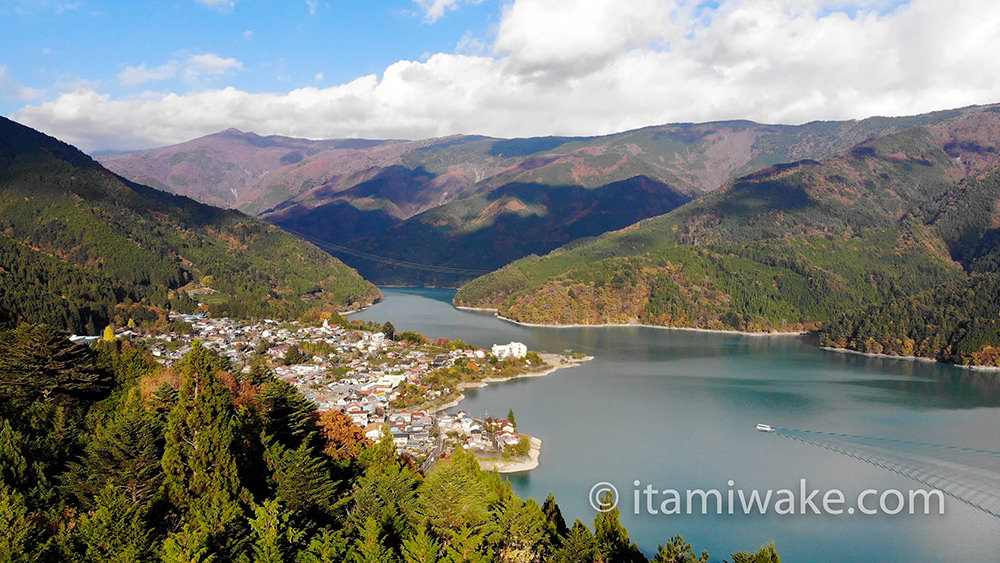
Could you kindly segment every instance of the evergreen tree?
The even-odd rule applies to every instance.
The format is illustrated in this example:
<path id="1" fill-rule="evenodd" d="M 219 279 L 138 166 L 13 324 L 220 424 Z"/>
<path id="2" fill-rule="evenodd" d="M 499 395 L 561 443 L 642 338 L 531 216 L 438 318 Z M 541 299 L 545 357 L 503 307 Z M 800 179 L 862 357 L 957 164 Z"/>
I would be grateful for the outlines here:
<path id="1" fill-rule="evenodd" d="M 553 527 L 535 501 L 531 499 L 524 501 L 515 496 L 510 496 L 498 505 L 495 511 L 496 517 L 491 526 L 494 531 L 490 538 L 497 547 L 498 560 L 505 563 L 534 563 L 547 560 L 551 550 L 551 540 L 554 534 Z"/>
<path id="2" fill-rule="evenodd" d="M 396 336 L 396 332 L 394 327 L 391 322 L 387 321 L 382 325 L 381 330 L 382 334 L 384 334 L 387 340 L 395 340 Z"/>
<path id="3" fill-rule="evenodd" d="M 94 563 L 128 563 L 148 560 L 151 554 L 151 534 L 146 524 L 142 506 L 130 498 L 127 492 L 120 490 L 112 483 L 108 483 L 94 499 L 95 510 L 80 519 L 78 526 L 78 537 L 84 545 L 85 560 Z"/>
<path id="4" fill-rule="evenodd" d="M 660 545 L 657 553 L 652 562 L 655 563 L 707 563 L 709 559 L 709 555 L 707 551 L 703 551 L 700 556 L 696 556 L 691 545 L 684 540 L 682 536 L 678 535 L 669 540 L 666 545 Z"/>
<path id="5" fill-rule="evenodd" d="M 426 528 L 421 527 L 417 532 L 404 540 L 402 547 L 402 554 L 404 563 L 435 563 L 439 560 L 439 556 L 441 549 L 440 545 L 429 532 Z"/>
<path id="6" fill-rule="evenodd" d="M 441 561 L 445 563 L 489 563 L 494 561 L 492 553 L 486 546 L 485 535 L 471 527 L 462 527 L 453 533 L 446 549 L 445 554 Z"/>
<path id="7" fill-rule="evenodd" d="M 558 536 L 564 538 L 568 534 L 569 530 L 559 507 L 555 500 L 553 493 L 549 492 L 542 506 L 542 510 L 545 514 L 547 518 L 553 525 Z"/>
<path id="8" fill-rule="evenodd" d="M 511 408 L 510 408 L 507 414 L 507 420 L 509 420 L 516 430 L 517 426 L 517 425 L 513 409 Z"/>
<path id="9" fill-rule="evenodd" d="M 140 504 L 148 502 L 157 492 L 164 478 L 161 460 L 163 451 L 161 427 L 154 415 L 146 410 L 139 393 L 133 393 L 108 424 L 98 427 L 93 438 L 87 445 L 81 460 L 68 463 L 68 469 L 63 478 L 64 487 L 86 505 L 100 491 L 110 486 L 126 495 L 131 503 Z"/>
<path id="10" fill-rule="evenodd" d="M 287 510 L 306 519 L 319 519 L 326 515 L 334 515 L 338 484 L 332 479 L 329 461 L 315 455 L 311 447 L 305 443 L 295 449 L 288 449 L 277 443 L 268 446 L 265 456 L 272 471 L 272 479 L 274 483 L 274 497 Z"/>
<path id="11" fill-rule="evenodd" d="M 377 520 L 387 545 L 398 546 L 407 534 L 411 523 L 415 518 L 417 497 L 416 493 L 419 477 L 416 473 L 400 461 L 388 429 L 384 427 L 382 436 L 379 441 L 364 453 L 369 466 L 355 484 L 351 497 L 353 505 L 348 517 L 353 526 L 360 529 L 371 519 Z"/>
<path id="12" fill-rule="evenodd" d="M 244 540 L 244 507 L 249 495 L 242 487 L 233 453 L 236 431 L 231 396 L 214 375 L 221 361 L 197 341 L 180 366 L 183 382 L 177 405 L 168 415 L 165 447 L 162 464 L 166 476 L 165 485 L 170 501 L 185 512 L 183 530 L 172 540 L 171 556 L 221 555 L 223 559 L 235 557 L 240 551 Z"/>
<path id="13" fill-rule="evenodd" d="M 342 531 L 322 530 L 311 539 L 306 547 L 296 555 L 295 563 L 343 563 L 347 557 L 349 542 Z"/>
<path id="14" fill-rule="evenodd" d="M 480 469 L 475 455 L 466 451 L 462 448 L 457 448 L 450 458 L 439 461 L 421 485 L 419 491 L 419 513 L 429 521 L 436 534 L 447 536 L 448 532 L 464 527 L 478 527 L 487 521 L 490 516 L 489 508 L 499 500 L 489 489 Z"/>
<path id="15" fill-rule="evenodd" d="M 593 563 L 599 560 L 599 554 L 597 542 L 590 530 L 580 520 L 576 520 L 573 526 L 565 536 L 562 546 L 555 551 L 551 559 L 552 563 Z"/>
<path id="16" fill-rule="evenodd" d="M 0 391 L 0 397 L 32 399 L 42 397 L 67 397 L 92 400 L 102 398 L 108 394 L 113 384 L 111 374 L 97 366 L 95 353 L 87 347 L 71 343 L 66 332 L 47 325 L 34 325 L 22 324 L 15 329 L 0 333 Z"/>
<path id="17" fill-rule="evenodd" d="M 609 511 L 600 513 L 596 516 L 594 525 L 595 529 L 595 537 L 598 547 L 599 554 L 605 563 L 646 563 L 647 560 L 635 543 L 631 542 L 627 530 L 620 524 L 620 511 L 616 508 Z M 602 498 L 601 503 L 608 507 L 613 501 L 609 498 Z"/>
<path id="18" fill-rule="evenodd" d="M 351 560 L 355 563 L 393 563 L 395 559 L 392 552 L 383 542 L 383 536 L 381 527 L 375 518 L 369 518 L 361 529 L 359 538 L 355 543 L 354 548 L 351 553 Z"/>
<path id="19" fill-rule="evenodd" d="M 288 512 L 281 507 L 276 500 L 266 500 L 263 505 L 254 506 L 255 517 L 250 520 L 250 525 L 255 537 L 253 548 L 253 562 L 258 563 L 284 563 L 292 561 L 292 554 L 297 551 L 298 543 L 304 536 L 304 532 L 290 525 Z"/>
<path id="20" fill-rule="evenodd" d="M 742 552 L 732 553 L 733 563 L 780 563 L 780 559 L 777 553 L 773 542 L 763 546 L 755 553 L 750 553 Z"/>

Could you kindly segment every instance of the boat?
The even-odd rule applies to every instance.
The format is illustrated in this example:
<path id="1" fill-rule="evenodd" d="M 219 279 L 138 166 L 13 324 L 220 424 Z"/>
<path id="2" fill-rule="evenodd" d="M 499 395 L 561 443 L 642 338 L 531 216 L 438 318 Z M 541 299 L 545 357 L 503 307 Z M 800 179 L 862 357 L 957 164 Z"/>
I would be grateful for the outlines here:
<path id="1" fill-rule="evenodd" d="M 765 432 L 773 432 L 773 429 L 770 425 L 766 424 L 760 424 L 759 422 L 756 426 L 756 430 L 758 431 Z"/>

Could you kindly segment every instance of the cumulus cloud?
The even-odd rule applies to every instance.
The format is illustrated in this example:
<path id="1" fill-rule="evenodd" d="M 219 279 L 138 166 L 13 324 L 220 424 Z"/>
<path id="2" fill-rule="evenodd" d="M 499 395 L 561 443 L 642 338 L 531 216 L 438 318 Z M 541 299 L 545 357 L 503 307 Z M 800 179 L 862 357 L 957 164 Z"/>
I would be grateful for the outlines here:
<path id="1" fill-rule="evenodd" d="M 603 134 L 657 123 L 743 118 L 764 122 L 799 123 L 816 119 L 841 119 L 908 114 L 1000 100 L 1000 32 L 1000 4 L 987 0 L 966 0 L 962 9 L 934 0 L 855 2 L 844 0 L 727 0 L 712 8 L 699 1 L 584 0 L 571 7 L 538 0 L 517 0 L 505 7 L 494 44 L 485 53 L 435 54 L 422 61 L 399 61 L 386 68 L 381 77 L 367 76 L 330 88 L 303 88 L 281 93 L 250 93 L 231 88 L 186 94 L 150 93 L 130 98 L 113 98 L 94 88 L 82 87 L 50 101 L 22 108 L 14 118 L 92 150 L 137 148 L 178 142 L 232 126 L 257 132 L 319 138 L 345 137 L 418 138 L 464 133 L 507 136 Z M 212 55 L 193 67 L 210 74 L 240 69 L 240 62 Z"/>

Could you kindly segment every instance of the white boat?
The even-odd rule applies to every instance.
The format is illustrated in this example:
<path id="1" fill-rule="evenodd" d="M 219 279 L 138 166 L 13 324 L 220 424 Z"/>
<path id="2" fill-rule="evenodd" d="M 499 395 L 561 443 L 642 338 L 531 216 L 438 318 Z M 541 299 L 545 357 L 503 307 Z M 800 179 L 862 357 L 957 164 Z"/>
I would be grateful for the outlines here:
<path id="1" fill-rule="evenodd" d="M 756 430 L 763 432 L 773 432 L 773 428 L 769 425 L 765 424 L 757 424 L 756 426 Z"/>

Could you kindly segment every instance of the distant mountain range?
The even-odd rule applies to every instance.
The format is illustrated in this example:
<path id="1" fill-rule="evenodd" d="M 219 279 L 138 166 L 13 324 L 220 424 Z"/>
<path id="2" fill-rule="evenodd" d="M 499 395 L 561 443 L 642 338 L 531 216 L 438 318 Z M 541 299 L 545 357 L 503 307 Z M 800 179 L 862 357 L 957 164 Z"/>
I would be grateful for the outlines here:
<path id="1" fill-rule="evenodd" d="M 870 139 L 834 155 L 773 166 L 748 175 L 671 212 L 580 244 L 569 245 L 544 257 L 528 257 L 465 285 L 454 299 L 460 305 L 495 308 L 505 317 L 537 323 L 643 323 L 672 326 L 758 331 L 820 330 L 821 343 L 867 352 L 934 357 L 956 363 L 996 365 L 1000 352 L 1000 294 L 995 276 L 1000 262 L 1000 106 L 985 106 L 938 114 L 918 125 Z"/>
<path id="2" fill-rule="evenodd" d="M 546 253 L 564 244 L 626 226 L 638 220 L 665 213 L 736 178 L 771 165 L 808 158 L 824 158 L 873 137 L 944 119 L 957 113 L 953 111 L 903 118 L 873 118 L 860 121 L 815 122 L 799 126 L 763 125 L 745 121 L 664 125 L 598 137 L 548 137 L 517 139 L 462 136 L 416 141 L 380 140 L 304 140 L 229 130 L 169 147 L 100 157 L 102 164 L 127 178 L 210 204 L 236 208 L 268 220 L 326 246 L 368 278 L 381 283 L 456 285 L 473 277 L 471 272 L 491 270 L 526 255 Z"/>
<path id="3" fill-rule="evenodd" d="M 125 180 L 71 146 L 4 118 L 0 118 L 0 322 L 16 320 L 54 324 L 74 331 L 95 334 L 110 322 L 163 318 L 167 310 L 193 310 L 201 301 L 214 314 L 292 318 L 310 311 L 342 310 L 367 305 L 379 297 L 378 289 L 335 258 L 269 224 L 236 211 L 220 209 Z"/>

